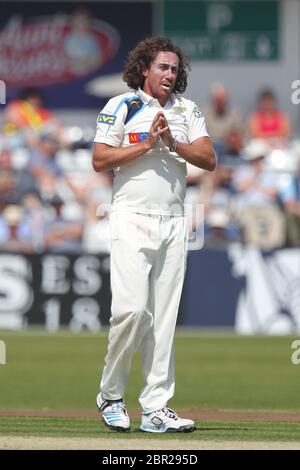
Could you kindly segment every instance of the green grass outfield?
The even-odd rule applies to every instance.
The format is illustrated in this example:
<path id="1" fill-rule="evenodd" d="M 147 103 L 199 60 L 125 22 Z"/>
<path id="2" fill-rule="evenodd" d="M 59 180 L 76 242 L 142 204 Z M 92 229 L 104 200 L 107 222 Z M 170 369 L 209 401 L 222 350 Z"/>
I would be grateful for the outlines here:
<path id="1" fill-rule="evenodd" d="M 139 405 L 137 397 L 142 386 L 142 377 L 138 355 L 134 360 L 126 395 L 127 409 L 134 411 L 133 432 L 119 435 L 108 431 L 97 419 L 92 417 L 99 379 L 107 346 L 107 332 L 97 335 L 61 333 L 51 335 L 28 331 L 24 333 L 14 333 L 0 332 L 0 339 L 6 343 L 6 365 L 0 365 L 0 435 L 12 436 L 110 437 L 132 439 L 137 438 L 150 439 L 149 435 L 139 432 L 136 414 Z M 202 334 L 195 330 L 191 333 L 182 331 L 177 332 L 175 344 L 176 368 L 176 395 L 169 405 L 177 410 L 190 410 L 191 416 L 195 413 L 201 417 L 201 410 L 211 410 L 300 412 L 300 366 L 292 365 L 291 358 L 293 337 L 240 337 L 229 334 L 220 335 Z M 207 440 L 300 441 L 300 422 L 281 421 L 276 419 L 271 421 L 229 421 L 198 420 L 196 433 L 176 435 L 176 439 Z M 64 414 L 82 413 L 83 418 L 19 416 L 27 410 Z M 1 416 L 1 412 L 10 412 L 15 416 Z"/>
<path id="2" fill-rule="evenodd" d="M 70 438 L 79 437 L 124 439 L 134 439 L 141 438 L 150 440 L 158 436 L 150 433 L 144 433 L 139 430 L 139 421 L 133 420 L 131 424 L 131 431 L 127 433 L 116 433 L 107 429 L 104 425 L 97 420 L 93 419 L 75 418 L 62 418 L 2 417 L 0 420 L 0 434 L 8 436 L 21 436 L 68 437 Z M 267 441 L 300 442 L 300 423 L 278 422 L 244 422 L 202 421 L 196 420 L 197 431 L 188 434 L 180 433 L 171 436 L 177 439 L 193 441 L 200 439 L 203 441 L 216 441 L 220 440 L 233 441 Z M 159 439 L 170 440 L 170 434 L 160 434 Z"/>
<path id="3" fill-rule="evenodd" d="M 125 433 L 116 433 L 107 429 L 104 425 L 97 420 L 93 419 L 75 418 L 65 418 L 13 417 L 0 417 L 0 435 L 13 436 L 70 437 L 101 438 L 115 437 L 113 439 L 132 439 L 141 438 L 150 440 L 158 436 L 150 433 L 144 433 L 139 430 L 140 421 L 134 420 L 131 423 L 131 432 Z M 300 423 L 278 422 L 244 422 L 204 421 L 196 420 L 197 430 L 192 433 L 181 433 L 173 434 L 173 438 L 184 440 L 194 441 L 200 439 L 203 441 L 222 440 L 231 441 L 273 441 L 300 442 Z M 159 439 L 169 440 L 171 435 L 169 434 L 160 434 Z"/>

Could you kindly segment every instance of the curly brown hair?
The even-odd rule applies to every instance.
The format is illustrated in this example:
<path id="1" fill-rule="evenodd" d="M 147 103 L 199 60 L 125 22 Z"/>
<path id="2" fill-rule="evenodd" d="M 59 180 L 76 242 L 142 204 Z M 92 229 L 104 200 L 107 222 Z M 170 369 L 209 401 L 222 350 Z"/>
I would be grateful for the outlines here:
<path id="1" fill-rule="evenodd" d="M 123 79 L 129 87 L 136 90 L 143 87 L 144 81 L 143 71 L 149 68 L 159 52 L 173 52 L 179 57 L 179 65 L 177 77 L 173 92 L 176 93 L 182 93 L 186 90 L 188 70 L 190 70 L 189 60 L 183 53 L 180 48 L 176 47 L 171 41 L 170 39 L 163 37 L 149 37 L 139 42 L 135 48 L 130 52 L 123 73 Z"/>

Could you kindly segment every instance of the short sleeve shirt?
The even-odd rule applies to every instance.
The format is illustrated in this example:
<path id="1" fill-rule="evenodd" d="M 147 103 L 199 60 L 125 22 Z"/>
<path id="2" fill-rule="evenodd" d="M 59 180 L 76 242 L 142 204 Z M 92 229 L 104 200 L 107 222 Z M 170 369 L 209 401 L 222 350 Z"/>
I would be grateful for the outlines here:
<path id="1" fill-rule="evenodd" d="M 146 94 L 141 90 L 113 97 L 98 115 L 97 129 L 94 141 L 116 147 L 127 147 L 146 140 L 153 120 L 158 111 L 163 110 L 174 138 L 181 142 L 189 144 L 199 138 L 208 136 L 203 115 L 196 104 L 190 100 L 172 95 L 166 106 L 162 107 L 156 99 Z M 128 163 L 114 169 L 115 176 L 113 187 L 112 208 L 116 210 L 121 208 L 132 211 L 147 213 L 182 215 L 184 202 L 186 183 L 186 161 L 167 148 L 160 138 L 155 147 L 140 157 Z"/>

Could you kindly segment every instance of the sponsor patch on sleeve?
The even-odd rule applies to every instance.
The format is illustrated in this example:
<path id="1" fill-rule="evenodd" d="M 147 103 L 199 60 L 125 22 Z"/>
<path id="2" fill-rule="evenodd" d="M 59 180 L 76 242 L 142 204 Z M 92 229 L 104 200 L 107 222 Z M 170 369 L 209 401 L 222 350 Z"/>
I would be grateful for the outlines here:
<path id="1" fill-rule="evenodd" d="M 114 124 L 116 120 L 116 116 L 103 113 L 100 113 L 98 117 L 98 123 L 102 123 L 110 125 L 114 125 Z"/>
<path id="2" fill-rule="evenodd" d="M 199 118 L 203 116 L 200 110 L 196 105 L 193 109 L 193 113 L 196 118 Z"/>

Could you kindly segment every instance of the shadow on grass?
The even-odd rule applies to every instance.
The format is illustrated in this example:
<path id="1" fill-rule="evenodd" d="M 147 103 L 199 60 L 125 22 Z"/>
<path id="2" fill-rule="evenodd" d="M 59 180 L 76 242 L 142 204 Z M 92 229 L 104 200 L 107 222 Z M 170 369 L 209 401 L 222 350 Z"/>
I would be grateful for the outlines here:
<path id="1" fill-rule="evenodd" d="M 254 430 L 250 428 L 238 427 L 211 427 L 209 428 L 197 427 L 195 431 L 206 431 L 204 432 L 211 431 L 251 431 Z"/>
<path id="2" fill-rule="evenodd" d="M 195 430 L 193 432 L 187 431 L 189 432 L 176 432 L 156 433 L 152 433 L 143 431 L 139 428 L 134 428 L 129 432 L 134 433 L 132 432 L 137 433 L 141 435 L 150 435 L 153 437 L 156 435 L 166 434 L 170 435 L 171 434 L 176 434 L 180 435 L 185 434 L 193 434 L 201 432 L 205 432 L 226 431 L 242 431 L 247 432 L 252 430 L 251 428 L 241 427 L 232 426 L 230 427 L 226 426 L 208 427 L 199 427 L 197 426 Z"/>

